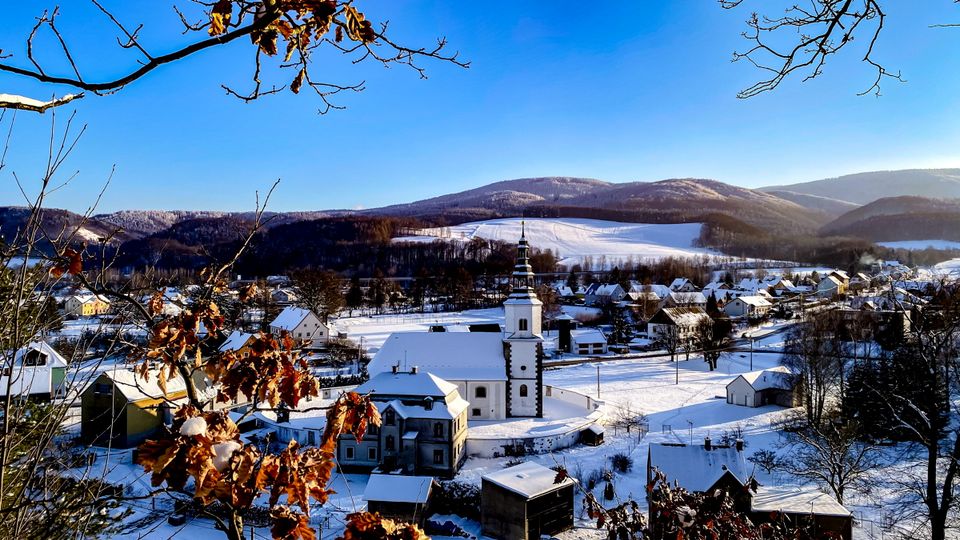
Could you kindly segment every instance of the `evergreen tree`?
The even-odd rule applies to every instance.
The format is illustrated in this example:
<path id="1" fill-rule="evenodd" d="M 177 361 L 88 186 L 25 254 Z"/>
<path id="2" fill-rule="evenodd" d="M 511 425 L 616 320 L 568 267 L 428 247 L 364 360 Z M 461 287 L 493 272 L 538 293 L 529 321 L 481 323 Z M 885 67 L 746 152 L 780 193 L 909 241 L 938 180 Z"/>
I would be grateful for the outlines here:
<path id="1" fill-rule="evenodd" d="M 579 286 L 579 278 L 574 269 L 571 269 L 566 280 L 566 286 L 570 288 L 573 293 L 577 293 L 576 292 Z"/>
<path id="2" fill-rule="evenodd" d="M 361 287 L 359 277 L 355 275 L 351 279 L 349 288 L 345 299 L 347 306 L 350 310 L 351 317 L 352 315 L 352 310 L 361 308 L 363 304 L 364 295 Z"/>

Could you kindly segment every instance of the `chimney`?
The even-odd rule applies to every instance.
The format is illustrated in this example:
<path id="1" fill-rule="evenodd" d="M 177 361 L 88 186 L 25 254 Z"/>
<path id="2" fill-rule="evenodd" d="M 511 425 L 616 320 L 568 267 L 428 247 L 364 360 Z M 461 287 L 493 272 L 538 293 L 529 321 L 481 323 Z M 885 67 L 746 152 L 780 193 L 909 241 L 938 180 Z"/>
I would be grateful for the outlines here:
<path id="1" fill-rule="evenodd" d="M 735 447 L 738 452 L 742 452 L 744 448 L 744 440 L 740 438 L 737 438 L 735 442 Z"/>
<path id="2" fill-rule="evenodd" d="M 712 450 L 712 441 L 711 439 L 708 435 L 704 440 L 704 448 L 707 452 L 708 451 Z"/>
<path id="3" fill-rule="evenodd" d="M 410 369 L 410 373 L 413 374 L 417 374 L 418 372 L 418 366 L 412 366 Z"/>

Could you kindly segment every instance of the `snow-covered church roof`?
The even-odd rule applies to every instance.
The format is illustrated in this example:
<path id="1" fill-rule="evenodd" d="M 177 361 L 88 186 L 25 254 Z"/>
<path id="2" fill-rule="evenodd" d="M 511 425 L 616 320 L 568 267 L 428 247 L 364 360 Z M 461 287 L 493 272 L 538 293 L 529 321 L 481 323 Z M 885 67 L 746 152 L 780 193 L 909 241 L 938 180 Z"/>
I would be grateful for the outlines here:
<path id="1" fill-rule="evenodd" d="M 503 335 L 498 332 L 401 332 L 390 335 L 367 367 L 371 376 L 384 372 L 392 372 L 393 366 L 399 366 L 402 371 L 415 366 L 421 371 L 428 372 L 448 381 L 473 380 L 492 381 L 507 380 L 503 350 Z"/>

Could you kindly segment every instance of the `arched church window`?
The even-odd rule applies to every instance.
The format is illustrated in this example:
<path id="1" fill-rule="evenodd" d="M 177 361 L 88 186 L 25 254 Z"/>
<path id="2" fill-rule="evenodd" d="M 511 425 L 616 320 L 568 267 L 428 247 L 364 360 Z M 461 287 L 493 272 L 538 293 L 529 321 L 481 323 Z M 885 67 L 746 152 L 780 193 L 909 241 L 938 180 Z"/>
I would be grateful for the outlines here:
<path id="1" fill-rule="evenodd" d="M 527 397 L 528 395 L 528 388 L 526 384 L 522 384 L 519 389 L 519 393 L 520 397 Z"/>
<path id="2" fill-rule="evenodd" d="M 486 387 L 482 386 L 480 386 L 475 388 L 475 397 L 478 398 L 486 398 L 487 394 Z"/>
<path id="3" fill-rule="evenodd" d="M 528 320 L 524 318 L 520 318 L 518 324 L 518 329 L 521 331 L 527 331 L 528 329 Z"/>

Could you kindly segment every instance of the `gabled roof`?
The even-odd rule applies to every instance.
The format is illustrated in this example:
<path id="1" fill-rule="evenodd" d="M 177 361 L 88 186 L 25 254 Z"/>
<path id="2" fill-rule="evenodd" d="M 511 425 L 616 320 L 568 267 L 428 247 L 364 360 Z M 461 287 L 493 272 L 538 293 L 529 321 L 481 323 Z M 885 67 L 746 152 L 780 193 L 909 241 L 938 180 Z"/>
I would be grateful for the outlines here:
<path id="1" fill-rule="evenodd" d="M 774 388 L 788 390 L 792 388 L 792 374 L 790 370 L 782 365 L 777 367 L 745 373 L 740 375 L 750 386 L 756 390 L 762 390 Z"/>
<path id="2" fill-rule="evenodd" d="M 288 306 L 278 315 L 274 321 L 270 323 L 270 326 L 290 331 L 294 329 L 298 326 L 311 314 L 310 310 L 294 306 Z"/>
<path id="3" fill-rule="evenodd" d="M 457 386 L 431 373 L 418 370 L 417 374 L 406 371 L 394 373 L 390 371 L 378 373 L 356 388 L 355 392 L 362 394 L 369 394 L 389 396 L 433 397 L 439 400 L 444 399 L 449 394 L 457 391 Z"/>
<path id="4" fill-rule="evenodd" d="M 433 477 L 381 474 L 371 474 L 362 498 L 369 501 L 420 504 L 424 504 L 429 500 L 432 489 Z"/>
<path id="5" fill-rule="evenodd" d="M 669 287 L 673 291 L 685 286 L 688 282 L 689 284 L 689 279 L 685 278 L 675 278 Z"/>
<path id="6" fill-rule="evenodd" d="M 706 296 L 701 292 L 672 292 L 668 295 L 671 301 L 678 304 L 706 304 L 707 300 Z"/>
<path id="7" fill-rule="evenodd" d="M 233 351 L 238 350 L 245 346 L 249 339 L 255 335 L 251 333 L 245 333 L 234 329 L 218 349 L 220 352 Z"/>
<path id="8" fill-rule="evenodd" d="M 662 308 L 653 317 L 650 322 L 663 324 L 669 322 L 681 326 L 692 326 L 697 324 L 705 318 L 709 318 L 709 315 L 701 307 L 673 307 L 671 308 Z"/>
<path id="9" fill-rule="evenodd" d="M 533 462 L 528 461 L 515 466 L 496 471 L 482 476 L 482 480 L 486 481 L 523 496 L 527 498 L 531 498 L 554 491 L 563 487 L 574 483 L 573 478 L 567 477 L 559 483 L 554 483 L 558 472 Z"/>
<path id="10" fill-rule="evenodd" d="M 18 350 L 15 356 L 15 364 L 20 364 L 24 355 L 31 350 L 36 350 L 46 355 L 47 359 L 46 367 L 67 367 L 68 363 L 54 348 L 44 341 L 36 341 L 30 343 L 26 346 Z"/>
<path id="11" fill-rule="evenodd" d="M 842 283 L 838 278 L 831 274 L 832 275 L 828 275 L 821 279 L 820 283 L 818 283 L 818 289 L 820 286 L 820 284 L 829 283 L 835 286 L 829 288 L 834 288 L 840 286 Z"/>
<path id="12" fill-rule="evenodd" d="M 428 372 L 448 381 L 471 380 L 497 381 L 506 379 L 506 366 L 503 354 L 503 333 L 493 332 L 399 332 L 390 335 L 368 365 L 367 369 L 371 376 L 383 372 L 392 372 L 392 366 L 399 365 L 402 371 L 416 365 L 422 372 Z"/>
<path id="13" fill-rule="evenodd" d="M 607 344 L 607 339 L 603 332 L 595 328 L 583 328 L 570 331 L 572 340 L 578 343 L 600 343 Z"/>
<path id="14" fill-rule="evenodd" d="M 682 446 L 651 444 L 649 448 L 650 466 L 658 469 L 666 475 L 667 479 L 692 492 L 703 492 L 711 488 L 728 472 L 742 485 L 746 485 L 749 477 L 743 454 L 734 448 L 716 447 L 708 451 L 702 445 L 690 446 Z"/>
<path id="15" fill-rule="evenodd" d="M 756 307 L 768 307 L 772 305 L 766 298 L 759 296 L 740 296 L 733 301 L 739 300 L 748 305 Z"/>
<path id="16" fill-rule="evenodd" d="M 813 488 L 803 488 L 760 486 L 752 499 L 751 509 L 755 512 L 781 512 L 791 514 L 811 514 L 827 516 L 851 516 L 851 512 L 833 498 Z"/>
<path id="17" fill-rule="evenodd" d="M 116 389 L 127 398 L 130 403 L 147 399 L 161 399 L 165 397 L 169 399 L 176 399 L 185 395 L 186 388 L 185 381 L 179 376 L 166 382 L 166 395 L 158 384 L 158 369 L 150 369 L 149 381 L 138 375 L 131 368 L 119 368 L 103 371 L 103 375 L 114 381 Z"/>

